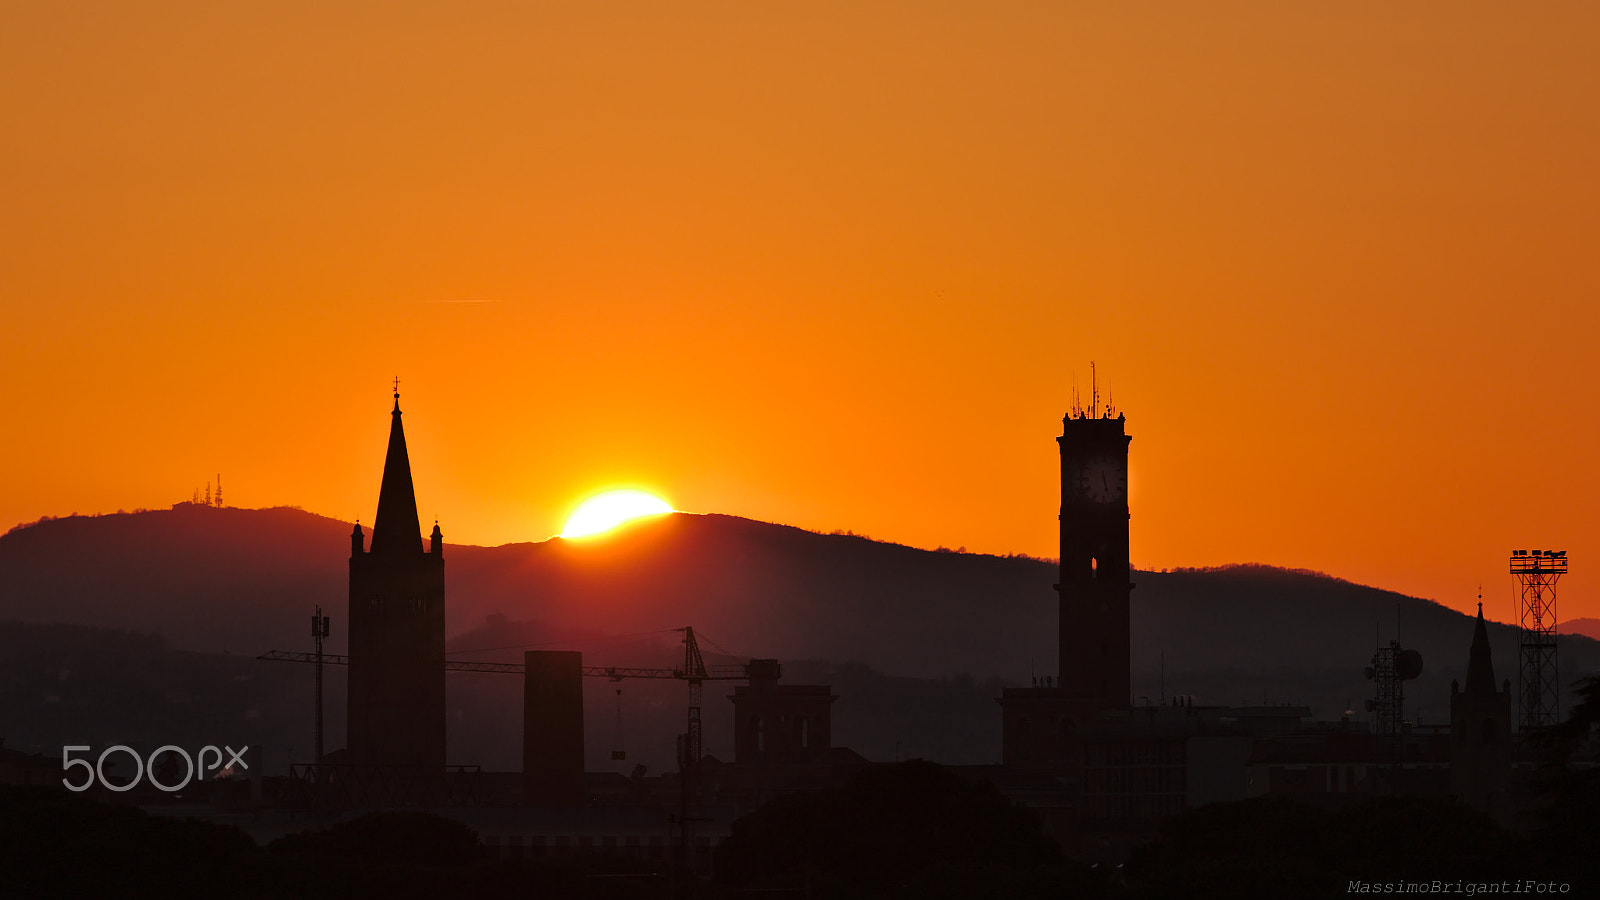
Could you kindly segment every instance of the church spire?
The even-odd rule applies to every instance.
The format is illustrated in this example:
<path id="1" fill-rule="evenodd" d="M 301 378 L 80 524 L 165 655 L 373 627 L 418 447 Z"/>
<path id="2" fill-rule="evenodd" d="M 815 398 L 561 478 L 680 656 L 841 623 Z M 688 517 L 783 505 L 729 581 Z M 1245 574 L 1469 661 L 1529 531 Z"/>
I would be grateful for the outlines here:
<path id="1" fill-rule="evenodd" d="M 1496 690 L 1490 648 L 1485 621 L 1480 601 L 1474 636 L 1470 650 L 1468 670 L 1465 689 L 1467 693 L 1494 694 Z"/>
<path id="2" fill-rule="evenodd" d="M 419 519 L 399 406 L 398 379 L 396 379 L 390 434 L 377 511 L 372 530 L 371 554 L 423 554 Z"/>

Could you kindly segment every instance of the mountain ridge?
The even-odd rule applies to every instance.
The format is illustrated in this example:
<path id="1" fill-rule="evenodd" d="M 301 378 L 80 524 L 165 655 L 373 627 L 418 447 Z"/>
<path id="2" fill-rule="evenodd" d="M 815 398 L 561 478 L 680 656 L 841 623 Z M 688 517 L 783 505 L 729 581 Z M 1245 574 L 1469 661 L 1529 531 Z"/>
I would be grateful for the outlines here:
<path id="1" fill-rule="evenodd" d="M 715 514 L 677 514 L 633 523 L 599 539 L 445 546 L 449 653 L 471 659 L 517 661 L 527 645 L 579 649 L 589 665 L 673 665 L 683 652 L 673 628 L 692 623 L 708 656 L 780 658 L 787 679 L 833 683 L 835 740 L 878 760 L 916 754 L 951 763 L 991 763 L 999 758 L 998 693 L 1055 672 L 1057 567 L 1051 561 L 923 549 Z M 255 510 L 180 505 L 172 510 L 45 520 L 0 535 L 0 619 L 28 623 L 0 628 L 10 651 L 0 654 L 0 721 L 23 746 L 188 735 L 270 741 L 278 757 L 310 745 L 302 704 L 310 679 L 301 667 L 250 659 L 267 649 L 309 649 L 302 623 L 315 604 L 334 620 L 329 652 L 342 652 L 350 524 L 290 507 Z M 1473 619 L 1435 603 L 1313 572 L 1245 565 L 1136 573 L 1131 612 L 1135 704 L 1189 695 L 1200 705 L 1301 703 L 1332 719 L 1372 691 L 1359 673 L 1374 651 L 1375 626 L 1390 636 L 1398 607 L 1408 644 L 1425 656 L 1425 674 L 1407 686 L 1408 716 L 1429 723 L 1446 719 L 1451 679 L 1464 679 Z M 601 679 L 585 679 L 588 766 L 614 769 L 607 751 L 624 742 L 615 717 L 627 719 L 628 760 L 668 769 L 683 713 L 680 684 L 630 681 L 621 695 Z M 519 680 L 461 673 L 448 682 L 450 760 L 514 770 L 521 741 Z M 1564 683 L 1600 665 L 1600 644 L 1563 634 L 1560 655 Z M 710 694 L 705 709 L 707 752 L 726 756 L 732 709 Z M 1516 631 L 1497 622 L 1489 626 L 1498 682 L 1515 674 Z M 328 673 L 328 745 L 342 745 L 344 678 L 337 666 Z M 157 634 L 167 649 L 155 648 L 137 634 Z M 196 679 L 233 686 L 216 691 Z M 104 629 L 137 633 L 122 640 Z"/>
<path id="2" fill-rule="evenodd" d="M 826 534 L 721 514 L 678 514 L 637 521 L 600 539 L 521 542 L 491 548 L 445 544 L 449 652 L 481 659 L 519 660 L 521 645 L 582 649 L 591 665 L 664 665 L 682 651 L 670 629 L 692 624 L 710 653 L 724 647 L 727 657 L 775 657 L 800 670 L 850 673 L 858 663 L 884 676 L 937 684 L 1023 685 L 1055 671 L 1057 567 L 1045 560 L 913 548 L 849 534 Z M 308 650 L 303 623 L 315 604 L 334 620 L 328 652 L 343 652 L 350 523 L 287 507 L 257 510 L 182 505 L 172 510 L 46 520 L 0 535 L 0 620 L 72 624 L 160 634 L 174 649 L 253 656 L 270 649 Z M 1372 691 L 1361 675 L 1379 637 L 1388 642 L 1398 609 L 1407 645 L 1424 654 L 1424 676 L 1407 687 L 1408 707 L 1432 722 L 1446 718 L 1450 680 L 1464 678 L 1473 619 L 1439 604 L 1312 572 L 1241 563 L 1233 566 L 1135 573 L 1132 612 L 1134 703 L 1192 694 L 1200 704 L 1309 703 L 1321 717 L 1334 717 Z M 1560 656 L 1565 684 L 1600 665 L 1600 644 L 1563 633 Z M 1515 629 L 1491 623 L 1497 682 L 1516 675 Z M 992 727 L 975 718 L 960 727 L 985 733 L 961 758 L 983 760 Z M 847 721 L 853 714 L 845 696 L 835 711 Z M 456 689 L 452 704 L 477 702 Z M 498 696 L 515 685 L 484 688 Z M 860 717 L 893 716 L 884 708 Z"/>

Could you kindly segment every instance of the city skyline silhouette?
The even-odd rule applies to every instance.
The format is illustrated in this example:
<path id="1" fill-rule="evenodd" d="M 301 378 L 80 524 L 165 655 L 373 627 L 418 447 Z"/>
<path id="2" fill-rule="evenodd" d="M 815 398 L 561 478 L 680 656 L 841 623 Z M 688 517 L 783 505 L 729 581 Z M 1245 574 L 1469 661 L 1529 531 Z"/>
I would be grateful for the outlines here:
<path id="1" fill-rule="evenodd" d="M 9 385 L 0 500 L 0 894 L 742 897 L 1325 897 L 1425 879 L 1485 884 L 1510 873 L 1592 891 L 1600 773 L 1599 380 L 1588 353 L 1600 326 L 1600 120 L 1592 115 L 1600 9 L 1193 4 L 530 4 L 513 0 L 242 5 L 163 0 L 151 5 L 12 4 L 0 66 L 0 376 Z"/>

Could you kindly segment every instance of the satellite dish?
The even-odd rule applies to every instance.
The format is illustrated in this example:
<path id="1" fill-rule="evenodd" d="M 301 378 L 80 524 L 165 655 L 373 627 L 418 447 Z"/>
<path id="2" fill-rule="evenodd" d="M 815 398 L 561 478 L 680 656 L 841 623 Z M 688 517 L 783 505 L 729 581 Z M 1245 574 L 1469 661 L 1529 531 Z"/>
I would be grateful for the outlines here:
<path id="1" fill-rule="evenodd" d="M 1396 656 L 1396 673 L 1401 679 L 1408 680 L 1417 678 L 1423 671 L 1423 662 L 1421 654 L 1417 650 L 1403 649 Z"/>

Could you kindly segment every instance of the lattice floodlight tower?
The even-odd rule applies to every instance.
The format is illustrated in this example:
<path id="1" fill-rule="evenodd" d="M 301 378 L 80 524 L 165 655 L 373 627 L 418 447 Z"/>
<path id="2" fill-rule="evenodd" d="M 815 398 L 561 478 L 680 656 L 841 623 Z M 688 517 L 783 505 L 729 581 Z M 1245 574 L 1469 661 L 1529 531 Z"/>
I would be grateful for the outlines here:
<path id="1" fill-rule="evenodd" d="M 1557 615 L 1556 586 L 1561 576 L 1567 572 L 1566 551 L 1540 550 L 1514 550 L 1509 561 L 1509 573 L 1517 577 L 1520 587 L 1519 618 L 1519 728 L 1525 731 L 1555 725 L 1559 719 L 1559 681 L 1557 665 Z"/>

